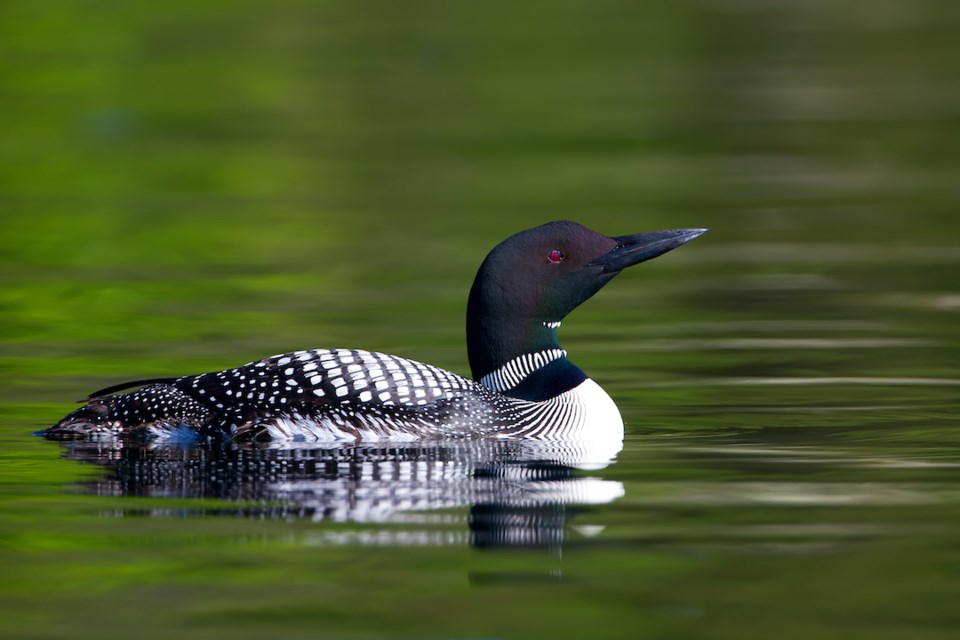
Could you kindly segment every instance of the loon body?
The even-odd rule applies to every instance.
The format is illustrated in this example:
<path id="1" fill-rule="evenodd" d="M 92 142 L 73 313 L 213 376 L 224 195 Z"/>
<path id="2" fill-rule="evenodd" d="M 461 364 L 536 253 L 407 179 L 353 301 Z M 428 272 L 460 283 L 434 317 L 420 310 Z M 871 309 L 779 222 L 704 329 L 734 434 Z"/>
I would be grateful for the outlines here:
<path id="1" fill-rule="evenodd" d="M 618 408 L 606 393 L 568 359 L 555 334 L 563 318 L 626 267 L 656 257 L 700 235 L 705 229 L 686 229 L 607 237 L 572 222 L 553 222 L 513 235 L 493 249 L 480 267 L 469 296 L 467 314 L 467 347 L 473 379 L 404 358 L 361 350 L 321 349 L 281 354 L 224 371 L 182 377 L 142 380 L 110 387 L 91 394 L 88 403 L 43 432 L 50 439 L 125 436 L 170 439 L 203 436 L 227 436 L 242 441 L 395 441 L 457 437 L 507 437 L 549 439 L 623 438 L 623 425 Z M 137 387 L 132 393 L 114 393 Z"/>

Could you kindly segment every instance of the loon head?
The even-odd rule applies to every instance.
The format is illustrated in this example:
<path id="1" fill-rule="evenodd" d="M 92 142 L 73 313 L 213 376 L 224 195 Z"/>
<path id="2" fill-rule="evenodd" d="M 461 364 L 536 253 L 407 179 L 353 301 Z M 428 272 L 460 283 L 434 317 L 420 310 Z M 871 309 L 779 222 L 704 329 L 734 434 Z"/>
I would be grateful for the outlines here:
<path id="1" fill-rule="evenodd" d="M 704 233 L 707 229 L 681 229 L 609 237 L 595 232 L 575 222 L 557 221 L 521 232 L 506 239 L 490 252 L 480 267 L 470 292 L 467 311 L 467 333 L 468 355 L 474 379 L 481 380 L 520 356 L 560 349 L 555 330 L 566 315 L 592 296 L 623 269 L 663 254 Z M 558 379 L 550 390 L 542 388 L 510 395 L 542 396 L 566 390 L 555 385 L 569 386 L 583 380 L 584 375 L 567 362 L 566 383 Z"/>

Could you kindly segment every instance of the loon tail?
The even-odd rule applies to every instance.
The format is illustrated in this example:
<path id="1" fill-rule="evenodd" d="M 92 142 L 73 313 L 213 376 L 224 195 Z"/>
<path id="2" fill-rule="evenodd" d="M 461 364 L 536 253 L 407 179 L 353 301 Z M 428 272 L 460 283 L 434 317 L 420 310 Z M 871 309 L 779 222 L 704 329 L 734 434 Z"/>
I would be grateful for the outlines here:
<path id="1" fill-rule="evenodd" d="M 79 401 L 82 402 L 111 394 L 120 391 L 149 384 L 159 383 L 164 384 L 169 384 L 179 379 L 174 377 L 168 377 L 166 378 L 155 378 L 132 381 L 118 384 L 103 388 L 89 394 L 85 400 Z"/>

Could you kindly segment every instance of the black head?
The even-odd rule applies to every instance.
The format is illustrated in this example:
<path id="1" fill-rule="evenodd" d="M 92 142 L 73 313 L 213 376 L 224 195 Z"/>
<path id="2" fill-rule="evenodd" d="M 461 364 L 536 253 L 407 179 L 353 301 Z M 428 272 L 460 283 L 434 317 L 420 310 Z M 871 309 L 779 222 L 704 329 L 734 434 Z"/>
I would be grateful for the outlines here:
<path id="1" fill-rule="evenodd" d="M 558 346 L 553 327 L 571 311 L 598 291 L 623 269 L 660 255 L 702 234 L 706 229 L 687 229 L 608 237 L 573 222 L 558 221 L 521 232 L 503 241 L 492 250 L 481 266 L 471 289 L 467 314 L 467 333 L 469 357 L 474 377 L 478 379 L 513 358 L 524 353 Z"/>

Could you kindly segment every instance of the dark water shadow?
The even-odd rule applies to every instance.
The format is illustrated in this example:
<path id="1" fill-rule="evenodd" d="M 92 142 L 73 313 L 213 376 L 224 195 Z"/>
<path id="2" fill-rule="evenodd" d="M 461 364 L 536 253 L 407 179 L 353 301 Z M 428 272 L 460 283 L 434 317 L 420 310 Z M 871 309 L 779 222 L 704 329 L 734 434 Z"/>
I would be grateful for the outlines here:
<path id="1" fill-rule="evenodd" d="M 559 549 L 578 506 L 606 504 L 624 495 L 623 483 L 588 474 L 609 462 L 611 452 L 598 452 L 574 442 L 469 441 L 354 445 L 259 447 L 231 443 L 180 447 L 77 441 L 61 442 L 66 458 L 102 466 L 104 475 L 79 485 L 80 491 L 93 495 L 212 499 L 237 502 L 237 508 L 187 510 L 187 515 L 229 514 L 252 517 L 313 519 L 317 521 L 392 524 L 417 522 L 425 512 L 468 507 L 469 544 L 478 547 L 533 547 Z M 376 543 L 384 538 L 368 534 L 366 539 L 331 537 L 332 542 Z M 424 537 L 419 543 L 428 544 L 461 541 L 463 536 Z M 170 509 L 160 501 L 150 515 L 172 515 Z"/>

